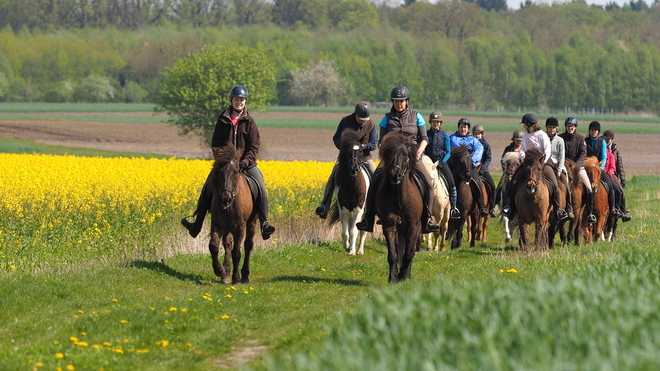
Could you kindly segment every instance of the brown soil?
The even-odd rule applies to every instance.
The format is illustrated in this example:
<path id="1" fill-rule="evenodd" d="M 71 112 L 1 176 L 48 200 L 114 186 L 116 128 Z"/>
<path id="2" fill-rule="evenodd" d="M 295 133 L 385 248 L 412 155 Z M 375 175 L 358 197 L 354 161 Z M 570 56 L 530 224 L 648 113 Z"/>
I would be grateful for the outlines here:
<path id="1" fill-rule="evenodd" d="M 0 120 L 0 137 L 19 139 L 27 139 L 46 144 L 80 147 L 129 152 L 154 153 L 193 158 L 209 158 L 210 151 L 197 136 L 180 136 L 176 127 L 166 124 L 140 123 L 108 123 L 69 121 L 26 120 Z M 259 158 L 266 160 L 282 160 L 286 161 L 301 160 L 332 161 L 336 158 L 337 151 L 332 142 L 333 130 L 260 128 L 262 144 Z M 660 174 L 660 158 L 653 151 L 653 143 L 660 143 L 660 135 L 617 134 L 615 140 L 623 154 L 627 174 Z M 254 115 L 258 123 L 259 118 L 310 118 L 340 120 L 343 114 L 326 113 L 274 112 Z M 502 150 L 510 141 L 510 133 L 487 132 L 486 137 L 493 149 L 494 159 L 499 158 Z M 507 119 L 481 119 L 477 118 L 472 120 L 473 125 L 482 122 L 507 122 Z M 445 117 L 445 123 L 457 122 L 458 117 Z M 497 159 L 491 167 L 491 171 L 498 172 Z M 152 115 L 152 113 L 136 113 L 135 116 L 144 115 Z"/>

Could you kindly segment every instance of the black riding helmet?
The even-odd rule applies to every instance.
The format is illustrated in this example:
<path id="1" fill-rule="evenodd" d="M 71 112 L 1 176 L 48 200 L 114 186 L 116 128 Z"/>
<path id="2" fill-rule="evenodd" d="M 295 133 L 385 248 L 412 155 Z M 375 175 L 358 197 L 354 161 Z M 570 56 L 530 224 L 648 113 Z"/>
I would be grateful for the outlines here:
<path id="1" fill-rule="evenodd" d="M 578 120 L 574 117 L 570 116 L 572 117 L 568 117 L 565 121 L 565 125 L 571 124 L 572 125 L 578 126 Z"/>
<path id="2" fill-rule="evenodd" d="M 245 88 L 241 85 L 235 85 L 229 92 L 229 96 L 231 97 L 235 97 L 248 98 L 249 94 L 246 88 Z"/>
<path id="3" fill-rule="evenodd" d="M 589 130 L 594 129 L 598 130 L 599 133 L 601 130 L 601 124 L 597 121 L 592 121 L 589 125 Z"/>
<path id="4" fill-rule="evenodd" d="M 391 98 L 392 100 L 397 99 L 406 99 L 406 100 L 410 98 L 410 91 L 404 86 L 398 86 L 394 88 L 393 88 L 391 92 Z"/>
<path id="5" fill-rule="evenodd" d="M 537 124 L 538 122 L 538 120 L 535 114 L 531 113 L 528 113 L 524 115 L 521 120 L 521 124 Z"/>
<path id="6" fill-rule="evenodd" d="M 460 118 L 458 122 L 458 126 L 460 126 L 460 124 L 466 124 L 469 129 L 471 125 L 471 124 L 470 120 L 467 118 Z"/>
<path id="7" fill-rule="evenodd" d="M 550 117 L 546 120 L 545 127 L 552 126 L 558 127 L 558 119 L 554 117 Z"/>

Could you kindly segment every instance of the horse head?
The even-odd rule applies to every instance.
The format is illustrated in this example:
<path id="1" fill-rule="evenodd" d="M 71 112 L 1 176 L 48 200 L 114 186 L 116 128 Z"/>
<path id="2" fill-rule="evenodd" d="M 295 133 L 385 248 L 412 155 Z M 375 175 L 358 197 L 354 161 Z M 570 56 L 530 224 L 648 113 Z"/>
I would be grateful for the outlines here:
<path id="1" fill-rule="evenodd" d="M 391 183 L 396 185 L 400 184 L 402 180 L 411 170 L 411 162 L 415 161 L 414 156 L 414 152 L 412 149 L 412 140 L 401 133 L 392 132 L 385 135 L 382 141 L 379 154 L 381 159 L 384 163 L 384 172 L 389 178 Z"/>
<path id="2" fill-rule="evenodd" d="M 601 173 L 600 164 L 597 158 L 593 156 L 588 156 L 585 160 L 584 164 L 586 172 L 591 183 L 592 190 L 594 194 L 596 193 L 600 184 Z"/>
<path id="3" fill-rule="evenodd" d="M 242 151 L 237 149 L 233 144 L 229 143 L 225 147 L 217 148 L 213 148 L 213 151 L 215 160 L 211 174 L 210 180 L 210 184 L 213 190 L 217 190 L 219 205 L 224 209 L 230 208 L 236 196 L 238 184 L 240 168 L 239 164 Z"/>
<path id="4" fill-rule="evenodd" d="M 536 192 L 538 186 L 542 179 L 542 171 L 545 160 L 544 156 L 538 149 L 533 147 L 528 149 L 525 153 L 525 158 L 522 165 L 525 170 L 528 177 L 526 183 L 526 189 L 528 194 L 532 194 Z"/>
<path id="5" fill-rule="evenodd" d="M 471 181 L 472 159 L 468 146 L 461 145 L 452 149 L 450 157 L 448 161 L 449 166 L 454 174 L 458 175 L 461 180 L 467 184 Z"/>
<path id="6" fill-rule="evenodd" d="M 360 137 L 358 131 L 348 128 L 342 132 L 341 139 L 341 144 L 339 160 L 347 166 L 348 172 L 351 177 L 356 177 L 362 168 L 363 158 L 363 151 L 359 141 Z"/>
<path id="7" fill-rule="evenodd" d="M 519 152 L 507 152 L 503 157 L 501 162 L 503 166 L 504 172 L 503 176 L 505 176 L 507 181 L 510 182 L 515 172 L 521 164 Z"/>

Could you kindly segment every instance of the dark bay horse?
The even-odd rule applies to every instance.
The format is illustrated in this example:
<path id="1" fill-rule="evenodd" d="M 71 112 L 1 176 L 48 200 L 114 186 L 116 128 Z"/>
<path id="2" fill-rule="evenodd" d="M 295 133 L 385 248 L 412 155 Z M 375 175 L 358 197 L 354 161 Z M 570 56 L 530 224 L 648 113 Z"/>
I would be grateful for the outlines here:
<path id="1" fill-rule="evenodd" d="M 255 234 L 257 215 L 257 209 L 253 203 L 251 192 L 245 175 L 239 171 L 239 162 L 242 151 L 236 149 L 231 143 L 224 147 L 214 149 L 215 162 L 209 179 L 209 183 L 212 194 L 211 212 L 212 220 L 209 248 L 212 256 L 212 265 L 215 275 L 222 278 L 222 283 L 248 283 L 250 270 L 249 266 L 251 252 L 254 244 L 253 239 Z M 221 240 L 225 250 L 223 266 L 219 263 L 218 256 Z M 241 257 L 241 245 L 244 245 L 245 257 L 239 276 L 238 270 Z"/>
<path id="2" fill-rule="evenodd" d="M 475 242 L 478 231 L 479 223 L 479 209 L 476 200 L 473 195 L 470 183 L 471 179 L 472 159 L 469 150 L 465 145 L 452 149 L 448 164 L 453 174 L 455 180 L 457 192 L 457 207 L 460 213 L 460 218 L 451 220 L 449 224 L 448 239 L 453 236 L 451 248 L 454 249 L 460 248 L 463 235 L 463 227 L 469 219 L 470 233 L 470 247 L 475 246 Z"/>
<path id="3" fill-rule="evenodd" d="M 382 223 L 382 227 L 388 248 L 389 282 L 393 283 L 410 278 L 412 261 L 415 254 L 419 249 L 421 238 L 421 218 L 423 207 L 423 201 L 419 189 L 414 182 L 412 170 L 416 154 L 410 139 L 400 133 L 391 132 L 383 137 L 379 152 L 382 170 L 382 179 L 379 183 L 376 190 L 376 212 Z"/>
<path id="4" fill-rule="evenodd" d="M 509 185 L 512 180 L 514 174 L 521 164 L 520 153 L 516 151 L 506 153 L 502 158 L 501 162 L 504 170 L 497 187 L 496 194 L 496 203 L 499 207 L 500 210 L 506 205 L 510 204 L 508 193 Z M 517 223 L 508 219 L 506 216 L 502 216 L 502 222 L 504 226 L 505 240 L 506 244 L 512 240 L 512 229 L 516 227 Z"/>
<path id="5" fill-rule="evenodd" d="M 352 255 L 364 255 L 364 245 L 367 234 L 364 230 L 359 232 L 355 224 L 362 219 L 364 214 L 367 192 L 370 182 L 369 174 L 363 164 L 363 151 L 360 147 L 360 134 L 355 130 L 348 128 L 342 132 L 340 153 L 338 158 L 335 179 L 335 188 L 336 202 L 331 208 L 330 213 L 329 224 L 333 225 L 340 220 L 342 224 L 342 239 L 344 248 Z"/>
<path id="6" fill-rule="evenodd" d="M 566 174 L 562 174 L 557 177 L 560 195 L 560 207 L 565 209 L 568 202 L 571 197 L 571 186 L 575 171 L 575 162 L 569 159 L 566 159 L 564 164 L 566 169 Z M 559 221 L 555 213 L 551 213 L 550 218 L 550 224 L 548 232 L 549 244 L 549 248 L 554 248 L 554 240 L 557 233 L 559 232 L 562 245 L 566 245 L 568 242 L 568 235 L 566 229 L 566 224 L 570 221 L 566 219 Z M 562 180 L 566 176 L 569 189 L 566 189 Z"/>
<path id="7" fill-rule="evenodd" d="M 518 206 L 519 241 L 521 250 L 528 251 L 530 243 L 529 238 L 531 224 L 535 224 L 535 246 L 536 250 L 543 250 L 548 248 L 548 223 L 552 205 L 550 201 L 549 183 L 544 177 L 542 171 L 545 160 L 543 154 L 536 148 L 532 147 L 525 152 L 525 157 L 519 171 L 523 171 L 523 176 L 520 180 L 525 179 L 525 184 L 518 187 L 514 196 L 516 205 Z"/>

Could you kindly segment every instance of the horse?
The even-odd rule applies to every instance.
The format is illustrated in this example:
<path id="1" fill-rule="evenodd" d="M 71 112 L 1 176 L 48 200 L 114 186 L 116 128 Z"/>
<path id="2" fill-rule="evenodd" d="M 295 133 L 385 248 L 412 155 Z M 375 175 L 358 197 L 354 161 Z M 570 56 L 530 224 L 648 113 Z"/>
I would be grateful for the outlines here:
<path id="1" fill-rule="evenodd" d="M 231 143 L 221 148 L 214 148 L 214 155 L 215 161 L 209 179 L 209 185 L 212 193 L 211 212 L 211 236 L 209 247 L 212 258 L 212 265 L 215 275 L 222 278 L 222 283 L 227 284 L 249 283 L 250 270 L 249 266 L 251 252 L 253 248 L 257 217 L 257 208 L 254 204 L 250 188 L 245 174 L 240 172 L 239 162 L 242 152 Z M 221 239 L 224 249 L 224 262 L 222 266 L 217 258 Z M 245 255 L 243 265 L 240 271 L 240 276 L 238 270 L 241 257 L 241 245 L 244 245 Z"/>
<path id="2" fill-rule="evenodd" d="M 477 231 L 475 237 L 475 239 L 481 242 L 487 242 L 487 233 L 490 215 L 486 215 L 484 216 L 479 213 L 477 213 L 478 219 L 476 220 L 477 224 Z M 490 191 L 486 182 L 482 176 L 481 181 L 481 191 L 483 195 L 484 201 L 484 205 L 490 205 L 490 198 L 494 194 L 495 190 Z"/>
<path id="3" fill-rule="evenodd" d="M 592 243 L 595 238 L 605 239 L 603 234 L 604 226 L 609 214 L 609 199 L 607 191 L 601 183 L 601 172 L 600 165 L 596 157 L 590 156 L 585 159 L 585 169 L 590 180 L 594 196 L 593 207 L 593 212 L 596 219 L 596 224 L 590 224 L 584 223 L 584 230 L 585 240 L 587 244 Z"/>
<path id="4" fill-rule="evenodd" d="M 534 222 L 536 231 L 535 242 L 535 246 L 536 250 L 545 250 L 548 246 L 548 238 L 547 227 L 551 208 L 549 183 L 543 176 L 542 170 L 544 165 L 545 160 L 543 155 L 537 148 L 531 147 L 525 153 L 525 158 L 519 171 L 523 171 L 523 176 L 526 176 L 525 186 L 518 187 L 514 196 L 516 205 L 518 205 L 519 243 L 522 250 L 527 251 L 529 247 L 529 241 L 530 225 Z"/>
<path id="5" fill-rule="evenodd" d="M 450 217 L 450 213 L 451 205 L 449 199 L 449 194 L 445 180 L 439 176 L 437 168 L 439 161 L 433 163 L 428 156 L 423 156 L 423 162 L 427 171 L 431 177 L 433 194 L 433 203 L 431 212 L 435 220 L 440 226 L 440 231 L 427 234 L 427 251 L 445 251 L 446 240 L 445 239 Z"/>
<path id="6" fill-rule="evenodd" d="M 553 249 L 555 246 L 554 242 L 557 232 L 559 232 L 562 245 L 566 245 L 566 239 L 565 226 L 568 221 L 567 219 L 559 220 L 556 213 L 552 212 L 549 217 L 548 238 L 549 248 Z M 566 210 L 567 201 L 567 197 L 570 197 L 569 190 L 565 188 L 564 183 L 560 180 L 560 176 L 557 176 L 558 189 L 554 190 L 559 193 L 559 207 Z M 552 165 L 556 175 L 558 169 L 555 163 Z"/>
<path id="7" fill-rule="evenodd" d="M 507 152 L 502 158 L 501 162 L 502 162 L 504 168 L 504 172 L 498 184 L 496 192 L 497 206 L 498 204 L 500 210 L 506 205 L 510 204 L 508 193 L 509 186 L 515 172 L 521 164 L 521 161 L 519 152 Z M 512 232 L 516 225 L 514 221 L 509 220 L 507 216 L 502 216 L 502 221 L 504 226 L 505 238 L 506 244 L 512 240 Z"/>
<path id="8" fill-rule="evenodd" d="M 460 248 L 463 235 L 463 228 L 465 223 L 469 221 L 470 237 L 470 247 L 474 247 L 478 228 L 479 209 L 470 184 L 471 180 L 472 158 L 469 150 L 465 144 L 452 149 L 448 164 L 456 181 L 457 197 L 457 207 L 460 213 L 460 218 L 451 220 L 449 224 L 449 236 L 453 236 L 451 248 L 454 249 Z"/>
<path id="9" fill-rule="evenodd" d="M 416 152 L 413 148 L 411 139 L 400 133 L 390 132 L 383 137 L 379 152 L 382 170 L 382 180 L 377 184 L 376 193 L 376 213 L 382 223 L 382 229 L 386 240 L 388 251 L 389 275 L 389 283 L 394 283 L 410 278 L 412 261 L 415 254 L 419 249 L 421 238 L 421 219 L 423 208 L 423 202 L 421 194 L 413 178 L 412 167 L 416 158 Z"/>
<path id="10" fill-rule="evenodd" d="M 355 130 L 348 128 L 342 132 L 340 150 L 335 177 L 335 191 L 336 201 L 330 209 L 329 225 L 333 226 L 336 222 L 341 221 L 342 227 L 342 240 L 343 246 L 350 255 L 363 255 L 367 232 L 357 230 L 356 223 L 362 219 L 364 214 L 367 193 L 370 183 L 370 176 L 363 164 L 363 152 L 359 144 L 360 134 Z"/>

